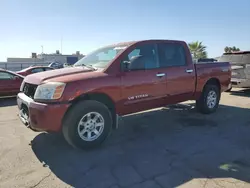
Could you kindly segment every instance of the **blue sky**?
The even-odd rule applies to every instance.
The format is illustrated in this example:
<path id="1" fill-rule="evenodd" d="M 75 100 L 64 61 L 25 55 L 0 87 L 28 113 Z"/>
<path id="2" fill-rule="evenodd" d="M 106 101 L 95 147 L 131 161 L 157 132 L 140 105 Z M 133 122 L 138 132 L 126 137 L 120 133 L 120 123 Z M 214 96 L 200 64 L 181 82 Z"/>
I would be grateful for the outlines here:
<path id="1" fill-rule="evenodd" d="M 1 0 L 0 23 L 0 61 L 5 61 L 7 57 L 29 57 L 33 51 L 41 54 L 41 44 L 45 53 L 51 53 L 61 49 L 60 39 L 63 38 L 62 52 L 70 54 L 78 50 L 85 54 L 96 48 L 107 44 L 125 41 L 145 39 L 173 39 L 184 40 L 188 42 L 199 40 L 203 42 L 207 47 L 209 56 L 213 57 L 221 55 L 225 46 L 231 46 L 235 45 L 243 50 L 250 50 L 250 0 L 229 0 L 225 1 L 211 0 L 207 1 L 193 0 L 190 1 L 184 0 L 79 0 Z"/>

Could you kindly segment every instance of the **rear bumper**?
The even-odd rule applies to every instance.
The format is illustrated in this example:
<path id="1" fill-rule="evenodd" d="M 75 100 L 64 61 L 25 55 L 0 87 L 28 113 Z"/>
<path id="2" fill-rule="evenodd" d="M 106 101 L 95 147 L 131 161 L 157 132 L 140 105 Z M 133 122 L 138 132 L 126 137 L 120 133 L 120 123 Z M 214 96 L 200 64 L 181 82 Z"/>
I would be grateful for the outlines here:
<path id="1" fill-rule="evenodd" d="M 249 79 L 245 79 L 231 78 L 231 81 L 232 87 L 239 88 L 250 88 L 250 80 Z"/>
<path id="2" fill-rule="evenodd" d="M 35 102 L 35 101 L 24 94 L 20 92 L 17 96 L 17 101 L 19 112 L 19 117 L 23 124 L 28 127 L 35 131 L 40 131 L 57 132 L 61 130 L 61 128 L 62 120 L 70 104 L 47 104 Z"/>

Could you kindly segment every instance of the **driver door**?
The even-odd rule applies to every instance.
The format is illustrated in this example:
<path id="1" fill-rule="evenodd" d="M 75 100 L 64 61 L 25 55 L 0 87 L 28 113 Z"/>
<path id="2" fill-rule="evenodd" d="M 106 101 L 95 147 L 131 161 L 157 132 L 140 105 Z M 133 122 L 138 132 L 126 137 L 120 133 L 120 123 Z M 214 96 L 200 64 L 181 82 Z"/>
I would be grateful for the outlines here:
<path id="1" fill-rule="evenodd" d="M 138 55 L 144 57 L 141 59 L 145 66 L 141 67 L 137 64 L 141 64 L 142 62 L 136 61 L 131 65 L 129 70 L 123 72 L 121 77 L 122 93 L 122 113 L 127 114 L 136 112 L 157 107 L 161 105 L 166 94 L 166 79 L 164 69 L 159 69 L 159 62 L 158 58 L 157 47 L 155 43 L 143 43 L 136 46 L 129 52 L 124 61 L 129 61 Z"/>

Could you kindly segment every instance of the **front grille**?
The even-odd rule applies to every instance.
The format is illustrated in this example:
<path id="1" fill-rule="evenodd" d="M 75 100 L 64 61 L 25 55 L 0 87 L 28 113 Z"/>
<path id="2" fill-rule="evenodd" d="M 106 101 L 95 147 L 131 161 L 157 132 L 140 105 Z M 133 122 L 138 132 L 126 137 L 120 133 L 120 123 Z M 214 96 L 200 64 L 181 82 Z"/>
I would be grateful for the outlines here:
<path id="1" fill-rule="evenodd" d="M 33 99 L 35 94 L 36 88 L 37 90 L 37 85 L 32 84 L 28 83 L 24 83 L 24 85 L 23 90 L 24 94 Z"/>

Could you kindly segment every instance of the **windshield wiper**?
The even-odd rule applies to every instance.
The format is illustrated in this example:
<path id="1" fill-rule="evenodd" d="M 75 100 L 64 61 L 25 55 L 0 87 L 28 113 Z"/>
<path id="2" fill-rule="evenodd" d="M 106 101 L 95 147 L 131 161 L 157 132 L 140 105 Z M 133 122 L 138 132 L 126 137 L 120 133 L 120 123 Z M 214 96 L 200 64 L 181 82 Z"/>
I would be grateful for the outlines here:
<path id="1" fill-rule="evenodd" d="M 98 69 L 92 66 L 94 65 L 89 65 L 81 64 L 76 66 L 84 66 L 93 70 L 97 70 Z"/>

